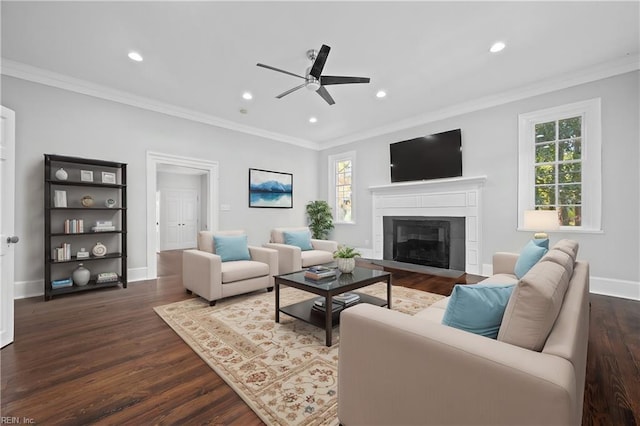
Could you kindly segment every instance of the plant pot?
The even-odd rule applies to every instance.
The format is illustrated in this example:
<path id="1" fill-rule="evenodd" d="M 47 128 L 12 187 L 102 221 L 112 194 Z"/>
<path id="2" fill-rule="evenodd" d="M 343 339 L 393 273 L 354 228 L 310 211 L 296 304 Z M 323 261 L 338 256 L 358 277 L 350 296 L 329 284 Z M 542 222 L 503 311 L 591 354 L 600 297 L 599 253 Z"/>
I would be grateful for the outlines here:
<path id="1" fill-rule="evenodd" d="M 354 270 L 355 266 L 355 258 L 337 258 L 337 266 L 339 270 L 343 273 L 350 273 Z"/>

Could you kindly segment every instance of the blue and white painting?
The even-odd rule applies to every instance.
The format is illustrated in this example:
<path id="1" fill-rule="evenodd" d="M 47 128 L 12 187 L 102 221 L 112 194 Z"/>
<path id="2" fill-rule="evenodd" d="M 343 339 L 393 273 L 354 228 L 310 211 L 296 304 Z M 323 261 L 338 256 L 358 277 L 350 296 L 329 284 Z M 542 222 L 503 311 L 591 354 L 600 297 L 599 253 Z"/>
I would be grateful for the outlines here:
<path id="1" fill-rule="evenodd" d="M 249 207 L 286 208 L 293 208 L 293 199 L 292 186 L 293 175 L 289 173 L 276 172 L 257 169 L 249 169 Z"/>

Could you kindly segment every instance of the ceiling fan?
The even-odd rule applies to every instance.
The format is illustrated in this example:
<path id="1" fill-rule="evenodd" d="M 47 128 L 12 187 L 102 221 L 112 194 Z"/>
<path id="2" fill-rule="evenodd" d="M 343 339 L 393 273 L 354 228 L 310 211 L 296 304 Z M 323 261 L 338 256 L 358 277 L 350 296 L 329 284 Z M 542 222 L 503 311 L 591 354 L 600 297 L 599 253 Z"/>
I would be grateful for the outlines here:
<path id="1" fill-rule="evenodd" d="M 335 102 L 324 86 L 340 84 L 365 83 L 369 83 L 371 78 L 361 77 L 339 76 L 333 76 L 321 75 L 327 59 L 330 50 L 329 46 L 323 44 L 319 51 L 312 49 L 306 52 L 307 58 L 312 61 L 312 65 L 308 67 L 304 76 L 263 64 L 257 62 L 257 66 L 273 70 L 304 79 L 305 82 L 276 96 L 279 99 L 303 87 L 316 92 L 330 105 L 336 104 Z"/>

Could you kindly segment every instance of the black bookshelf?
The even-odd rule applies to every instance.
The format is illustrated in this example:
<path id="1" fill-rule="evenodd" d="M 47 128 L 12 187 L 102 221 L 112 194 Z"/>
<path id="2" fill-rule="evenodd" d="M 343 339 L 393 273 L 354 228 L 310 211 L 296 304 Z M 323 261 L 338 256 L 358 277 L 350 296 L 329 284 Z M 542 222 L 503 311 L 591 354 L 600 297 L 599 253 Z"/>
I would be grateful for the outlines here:
<path id="1" fill-rule="evenodd" d="M 127 288 L 127 206 L 126 163 L 48 154 L 44 154 L 44 200 L 45 224 L 44 265 L 45 269 L 44 284 L 44 299 L 49 300 L 55 296 L 118 286 Z M 53 288 L 52 281 L 71 277 L 73 270 L 81 263 L 91 271 L 91 278 L 89 283 L 83 286 L 74 285 L 70 287 Z M 84 227 L 82 232 L 65 232 L 64 221 L 72 219 L 83 222 Z M 98 221 L 111 222 L 115 229 L 105 231 L 91 232 L 92 223 Z M 115 272 L 118 277 L 117 281 L 97 283 L 96 278 L 99 272 Z M 99 241 L 107 247 L 107 253 L 103 256 L 96 256 L 91 253 L 91 249 Z M 71 248 L 67 257 L 59 258 L 56 249 L 68 243 Z M 89 257 L 77 258 L 78 248 L 85 248 L 89 253 Z M 56 191 L 64 191 L 64 205 L 58 205 L 61 201 L 55 197 Z M 82 197 L 90 196 L 93 204 L 89 206 L 82 205 Z M 61 168 L 65 170 L 66 178 L 61 180 L 55 173 Z M 116 206 L 106 206 L 106 199 L 115 200 Z"/>

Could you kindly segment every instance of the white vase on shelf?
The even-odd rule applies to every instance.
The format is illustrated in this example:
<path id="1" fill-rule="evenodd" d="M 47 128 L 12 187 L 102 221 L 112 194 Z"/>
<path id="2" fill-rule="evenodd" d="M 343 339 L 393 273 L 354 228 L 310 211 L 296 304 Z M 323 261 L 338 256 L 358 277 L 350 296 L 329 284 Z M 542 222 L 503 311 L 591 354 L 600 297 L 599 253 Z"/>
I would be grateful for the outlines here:
<path id="1" fill-rule="evenodd" d="M 77 268 L 73 271 L 72 278 L 74 284 L 78 286 L 82 286 L 87 285 L 90 279 L 90 271 L 86 268 L 80 263 Z"/>
<path id="2" fill-rule="evenodd" d="M 59 168 L 55 173 L 55 177 L 59 180 L 63 180 L 64 181 L 68 179 L 68 174 L 63 168 Z"/>

